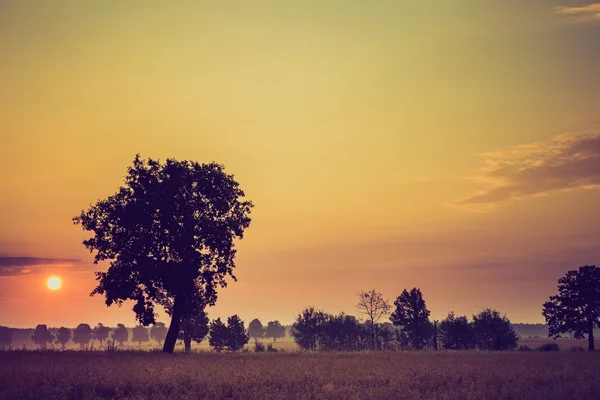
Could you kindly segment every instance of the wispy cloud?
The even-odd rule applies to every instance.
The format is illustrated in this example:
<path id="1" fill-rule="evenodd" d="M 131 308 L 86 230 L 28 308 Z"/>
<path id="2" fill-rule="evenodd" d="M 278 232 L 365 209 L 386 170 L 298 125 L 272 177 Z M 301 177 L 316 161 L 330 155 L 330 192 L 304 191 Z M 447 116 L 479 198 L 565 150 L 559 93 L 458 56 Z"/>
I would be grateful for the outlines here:
<path id="1" fill-rule="evenodd" d="M 73 268 L 81 265 L 82 261 L 78 259 L 41 258 L 39 257 L 4 257 L 0 256 L 0 277 L 7 276 L 18 276 L 42 273 L 44 271 L 49 267 L 55 268 L 58 267 Z"/>
<path id="2" fill-rule="evenodd" d="M 592 3 L 587 5 L 577 6 L 570 6 L 556 7 L 555 9 L 558 14 L 566 15 L 574 22 L 600 21 L 600 3 Z"/>
<path id="3" fill-rule="evenodd" d="M 550 192 L 594 187 L 600 185 L 600 130 L 590 130 L 581 132 L 561 134 L 546 141 L 513 147 L 501 151 L 483 154 L 485 159 L 483 168 L 475 179 L 485 184 L 488 188 L 459 201 L 457 205 L 488 209 L 500 203 L 528 196 L 543 195 Z"/>

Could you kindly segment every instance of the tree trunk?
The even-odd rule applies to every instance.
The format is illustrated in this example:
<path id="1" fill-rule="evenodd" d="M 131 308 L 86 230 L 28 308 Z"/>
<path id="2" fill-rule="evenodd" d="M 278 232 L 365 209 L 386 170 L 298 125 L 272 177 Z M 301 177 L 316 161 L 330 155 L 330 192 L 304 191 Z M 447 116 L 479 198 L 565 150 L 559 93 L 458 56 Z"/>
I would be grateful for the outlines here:
<path id="1" fill-rule="evenodd" d="M 594 332 L 593 333 L 594 327 L 594 320 L 590 320 L 589 322 L 588 329 L 588 351 L 592 351 L 591 352 L 595 351 L 595 347 Z"/>
<path id="2" fill-rule="evenodd" d="M 181 315 L 181 306 L 177 296 L 176 297 L 174 303 L 172 317 L 168 332 L 164 342 L 163 348 L 163 352 L 172 353 L 174 352 L 174 348 L 179 334 L 180 329 Z"/>
<path id="3" fill-rule="evenodd" d="M 185 353 L 190 353 L 191 351 L 191 337 L 185 337 L 184 339 L 184 343 Z"/>

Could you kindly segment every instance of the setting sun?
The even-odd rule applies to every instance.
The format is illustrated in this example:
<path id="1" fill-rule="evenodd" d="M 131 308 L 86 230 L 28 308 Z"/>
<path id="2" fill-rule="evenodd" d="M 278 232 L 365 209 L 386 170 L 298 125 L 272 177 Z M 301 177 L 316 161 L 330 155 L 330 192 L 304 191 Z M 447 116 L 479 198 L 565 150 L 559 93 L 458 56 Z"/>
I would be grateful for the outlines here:
<path id="1" fill-rule="evenodd" d="M 62 285 L 62 281 L 59 277 L 55 276 L 52 276 L 48 278 L 47 283 L 48 288 L 52 290 L 56 290 L 60 289 Z"/>

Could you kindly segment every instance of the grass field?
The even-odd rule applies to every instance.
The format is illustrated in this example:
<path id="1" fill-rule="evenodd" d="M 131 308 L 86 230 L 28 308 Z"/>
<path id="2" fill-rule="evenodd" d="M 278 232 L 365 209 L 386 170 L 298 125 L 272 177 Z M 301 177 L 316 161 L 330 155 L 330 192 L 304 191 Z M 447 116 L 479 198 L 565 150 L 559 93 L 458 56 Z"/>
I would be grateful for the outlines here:
<path id="1" fill-rule="evenodd" d="M 172 355 L 147 352 L 18 352 L 0 352 L 0 399 L 197 399 L 206 398 L 273 399 L 285 398 L 298 399 L 367 399 L 371 398 L 402 399 L 600 399 L 600 354 L 572 352 L 547 353 L 531 352 L 486 353 L 482 352 L 451 352 L 327 353 L 316 354 L 296 353 L 258 354 L 252 353 L 220 354 L 205 352 L 189 354 L 177 353 Z"/>

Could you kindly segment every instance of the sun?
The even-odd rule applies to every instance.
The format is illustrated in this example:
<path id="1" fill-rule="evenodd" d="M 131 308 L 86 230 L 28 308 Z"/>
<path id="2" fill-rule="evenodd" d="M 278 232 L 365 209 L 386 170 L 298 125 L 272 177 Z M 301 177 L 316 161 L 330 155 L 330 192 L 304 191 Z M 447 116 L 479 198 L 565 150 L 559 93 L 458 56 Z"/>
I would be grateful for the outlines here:
<path id="1" fill-rule="evenodd" d="M 52 290 L 56 290 L 60 289 L 62 285 L 62 280 L 58 277 L 56 276 L 52 276 L 47 279 L 47 284 L 48 288 Z"/>

